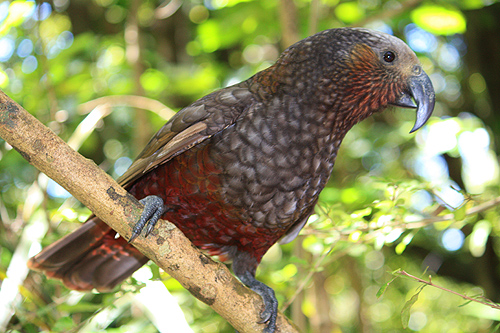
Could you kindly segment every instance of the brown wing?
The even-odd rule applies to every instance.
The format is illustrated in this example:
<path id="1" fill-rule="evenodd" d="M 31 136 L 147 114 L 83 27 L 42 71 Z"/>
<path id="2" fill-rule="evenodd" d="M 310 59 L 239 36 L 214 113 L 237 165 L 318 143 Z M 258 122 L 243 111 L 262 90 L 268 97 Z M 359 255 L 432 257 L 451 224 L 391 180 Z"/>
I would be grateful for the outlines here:
<path id="1" fill-rule="evenodd" d="M 127 171 L 117 180 L 119 184 L 126 188 L 144 174 L 203 141 L 233 124 L 254 102 L 253 94 L 248 89 L 248 84 L 244 82 L 237 85 L 222 89 L 206 96 L 187 107 L 181 110 L 156 133 Z"/>

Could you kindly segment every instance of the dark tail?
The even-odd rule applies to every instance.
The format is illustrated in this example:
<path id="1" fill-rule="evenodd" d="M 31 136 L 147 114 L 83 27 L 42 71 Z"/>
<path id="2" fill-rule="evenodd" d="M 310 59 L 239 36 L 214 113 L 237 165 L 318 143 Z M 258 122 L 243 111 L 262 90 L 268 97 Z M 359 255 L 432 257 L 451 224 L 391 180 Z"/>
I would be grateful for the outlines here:
<path id="1" fill-rule="evenodd" d="M 49 277 L 59 279 L 69 288 L 82 291 L 96 288 L 99 292 L 109 291 L 146 263 L 148 259 L 121 237 L 116 238 L 117 233 L 98 218 L 94 217 L 77 230 L 51 245 L 29 260 L 28 265 L 31 269 L 44 272 Z"/>

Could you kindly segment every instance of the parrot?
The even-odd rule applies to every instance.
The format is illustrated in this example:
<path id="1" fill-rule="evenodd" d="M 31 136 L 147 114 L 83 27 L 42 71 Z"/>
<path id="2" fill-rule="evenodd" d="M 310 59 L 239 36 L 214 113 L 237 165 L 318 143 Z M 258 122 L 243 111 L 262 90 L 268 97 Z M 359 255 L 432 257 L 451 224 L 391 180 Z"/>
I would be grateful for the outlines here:
<path id="1" fill-rule="evenodd" d="M 382 32 L 360 28 L 337 28 L 323 31 L 301 40 L 283 51 L 275 63 L 240 83 L 212 92 L 177 112 L 152 138 L 130 167 L 117 181 L 145 206 L 142 215 L 134 228 L 131 239 L 127 241 L 97 217 L 93 216 L 78 229 L 44 249 L 28 262 L 29 267 L 61 280 L 69 288 L 83 291 L 95 289 L 102 292 L 110 291 L 149 260 L 133 246 L 133 240 L 143 233 L 145 237 L 155 228 L 161 228 L 160 218 L 173 222 L 198 248 L 231 263 L 232 272 L 241 282 L 261 296 L 264 305 L 260 316 L 264 332 L 276 332 L 278 302 L 273 289 L 256 279 L 256 270 L 263 256 L 274 243 L 289 243 L 297 236 L 313 213 L 320 193 L 330 178 L 338 150 L 345 135 L 358 122 L 391 106 L 416 109 L 416 120 L 411 133 L 421 128 L 431 116 L 435 103 L 435 91 L 416 54 L 399 38 Z"/>

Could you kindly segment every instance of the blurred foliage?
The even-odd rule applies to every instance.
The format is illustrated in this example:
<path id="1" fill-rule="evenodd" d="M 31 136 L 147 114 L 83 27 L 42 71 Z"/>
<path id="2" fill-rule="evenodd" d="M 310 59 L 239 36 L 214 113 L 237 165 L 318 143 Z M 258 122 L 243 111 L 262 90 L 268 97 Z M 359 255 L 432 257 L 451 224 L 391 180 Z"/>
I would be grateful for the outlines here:
<path id="1" fill-rule="evenodd" d="M 490 68 L 476 65 L 478 49 L 468 44 L 476 31 L 498 26 L 498 3 L 490 0 L 422 1 L 373 0 L 369 1 L 319 0 L 204 0 L 159 2 L 150 0 L 55 0 L 51 2 L 0 1 L 0 88 L 64 139 L 79 142 L 79 151 L 115 177 L 123 173 L 141 146 L 137 131 L 151 135 L 166 121 L 157 110 L 135 110 L 128 102 L 103 101 L 112 111 L 109 117 L 95 119 L 95 128 L 86 126 L 93 99 L 114 95 L 143 95 L 177 110 L 215 89 L 238 82 L 271 64 L 284 48 L 282 36 L 292 33 L 280 19 L 284 15 L 281 3 L 291 3 L 297 14 L 295 25 L 298 39 L 323 29 L 352 25 L 377 29 L 400 36 L 416 51 L 426 71 L 430 74 L 437 92 L 436 110 L 427 127 L 410 135 L 414 113 L 397 109 L 370 118 L 353 128 L 343 142 L 331 180 L 307 226 L 293 243 L 271 248 L 259 268 L 258 278 L 275 289 L 281 307 L 304 332 L 399 332 L 407 325 L 411 331 L 434 332 L 485 332 L 493 330 L 500 318 L 500 312 L 478 304 L 461 305 L 461 298 L 409 279 L 395 279 L 378 299 L 376 293 L 392 279 L 390 272 L 400 268 L 415 275 L 432 274 L 432 282 L 470 296 L 478 294 L 499 302 L 500 211 L 493 200 L 499 197 L 499 124 L 492 122 L 497 106 L 492 101 L 498 84 L 489 79 Z M 26 258 L 76 228 L 91 213 L 27 163 L 7 144 L 0 140 L 0 331 L 23 332 L 55 331 L 157 332 L 184 318 L 175 309 L 177 301 L 190 328 L 195 332 L 233 332 L 226 322 L 151 263 L 139 271 L 114 293 L 103 294 L 68 291 L 58 282 L 26 270 Z M 88 130 L 89 137 L 75 135 L 77 127 Z M 180 323 L 175 332 L 190 331 Z M 149 289 L 156 297 L 147 297 Z M 467 17 L 474 17 L 472 27 Z"/>

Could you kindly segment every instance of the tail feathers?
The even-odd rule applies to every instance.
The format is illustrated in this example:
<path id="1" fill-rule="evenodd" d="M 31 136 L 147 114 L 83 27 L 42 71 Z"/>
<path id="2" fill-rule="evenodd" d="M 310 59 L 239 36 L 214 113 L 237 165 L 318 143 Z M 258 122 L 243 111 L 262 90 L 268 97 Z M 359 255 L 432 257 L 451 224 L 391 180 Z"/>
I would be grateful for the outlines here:
<path id="1" fill-rule="evenodd" d="M 82 227 L 51 245 L 29 260 L 28 265 L 31 269 L 44 272 L 49 277 L 59 279 L 69 288 L 82 291 L 96 289 L 101 292 L 110 291 L 149 260 L 121 237 L 115 238 L 117 233 L 98 218 L 93 218 L 85 223 Z"/>

